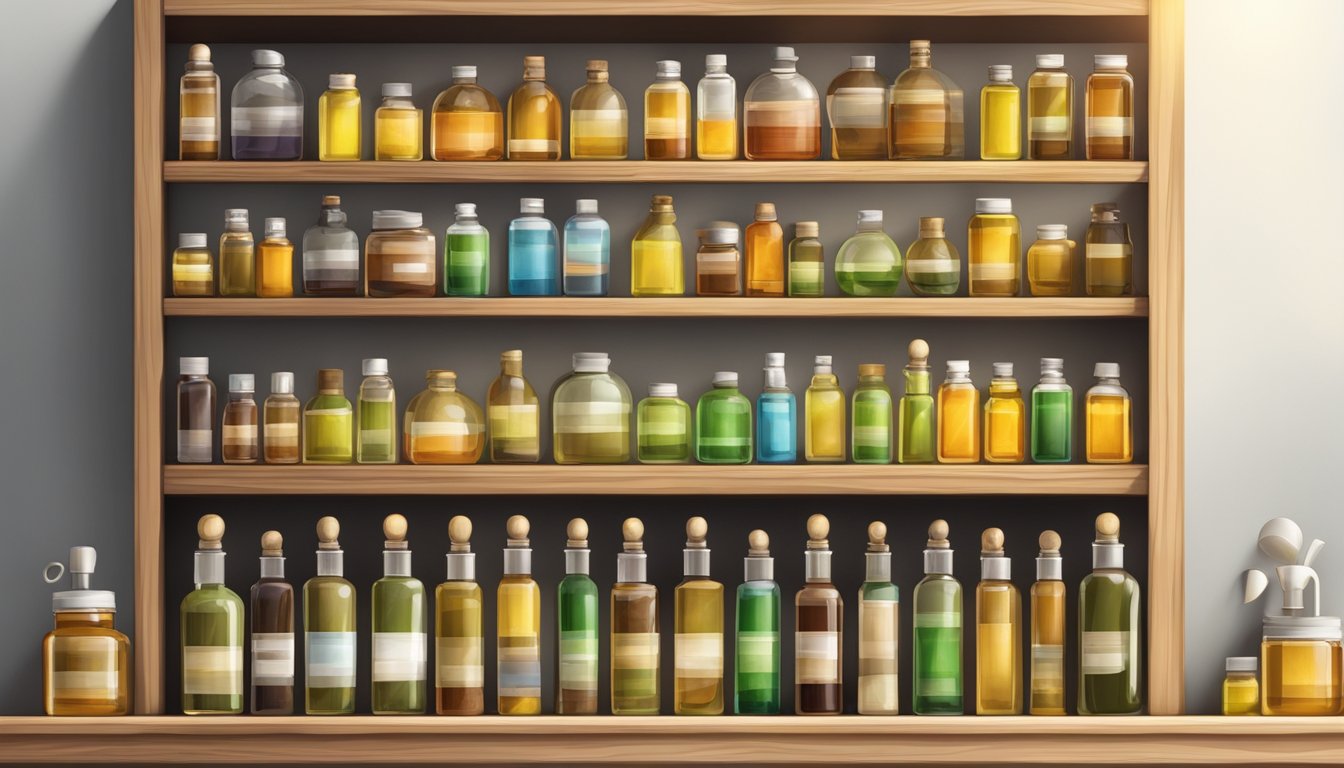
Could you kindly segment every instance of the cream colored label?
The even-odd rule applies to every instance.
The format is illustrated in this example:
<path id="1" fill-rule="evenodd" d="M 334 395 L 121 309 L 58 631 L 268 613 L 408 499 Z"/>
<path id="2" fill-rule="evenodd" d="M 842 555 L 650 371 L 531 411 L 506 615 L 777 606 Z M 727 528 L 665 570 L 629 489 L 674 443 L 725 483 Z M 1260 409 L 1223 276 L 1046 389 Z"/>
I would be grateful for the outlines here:
<path id="1" fill-rule="evenodd" d="M 677 633 L 674 638 L 674 652 L 675 674 L 682 678 L 721 678 L 723 674 L 723 635 L 719 633 Z"/>
<path id="2" fill-rule="evenodd" d="M 665 436 L 671 436 L 678 437 L 686 435 L 687 431 L 687 425 L 680 421 L 659 420 L 659 421 L 644 422 L 639 425 L 639 430 L 642 435 Z"/>
<path id="3" fill-rule="evenodd" d="M 537 404 L 521 404 L 519 405 L 490 405 L 487 409 L 491 437 L 497 439 L 537 439 L 539 432 L 539 413 Z"/>
<path id="4" fill-rule="evenodd" d="M 352 413 L 352 407 L 337 407 L 339 408 L 317 409 L 310 409 L 305 411 L 304 416 L 310 416 L 337 417 L 350 416 Z"/>
<path id="5" fill-rule="evenodd" d="M 395 239 L 379 237 L 369 249 L 371 256 L 411 256 L 431 260 L 435 259 L 435 245 L 432 237 L 422 237 Z"/>
<path id="6" fill-rule="evenodd" d="M 744 122 L 749 127 L 795 127 L 804 128 L 820 126 L 820 112 L 818 102 L 810 100 L 785 100 L 783 101 L 753 101 L 744 103 Z"/>
<path id="7" fill-rule="evenodd" d="M 620 430 L 622 426 L 622 417 L 628 417 L 628 407 L 623 403 L 600 401 L 588 401 L 584 402 L 566 402 L 556 403 L 554 407 L 556 433 L 583 434 L 606 433 Z"/>
<path id="8" fill-rule="evenodd" d="M 860 129 L 865 128 L 880 129 L 885 127 L 887 118 L 887 89 L 882 87 L 841 87 L 831 97 L 828 105 L 830 119 L 833 127 L 840 129 Z"/>
<path id="9" fill-rule="evenodd" d="M 279 422 L 265 425 L 265 435 L 267 442 L 276 441 L 292 441 L 296 440 L 299 434 L 299 424 L 296 422 Z"/>
<path id="10" fill-rule="evenodd" d="M 183 693 L 191 695 L 243 695 L 243 651 L 241 646 L 184 646 L 182 654 L 182 679 Z"/>
<path id="11" fill-rule="evenodd" d="M 613 633 L 612 638 L 612 661 L 614 669 L 637 670 L 657 670 L 659 665 L 659 633 Z"/>
<path id="12" fill-rule="evenodd" d="M 1014 263 L 995 262 L 997 263 L 973 263 L 969 265 L 969 276 L 972 281 L 1007 280 L 1018 279 L 1018 265 Z"/>
<path id="13" fill-rule="evenodd" d="M 913 618 L 914 628 L 961 628 L 961 613 L 953 611 L 939 611 L 937 612 L 916 612 Z"/>
<path id="14" fill-rule="evenodd" d="M 213 278 L 213 266 L 208 263 L 205 264 L 174 264 L 172 268 L 172 279 L 176 282 L 210 282 Z"/>
<path id="15" fill-rule="evenodd" d="M 1029 123 L 1030 136 L 1035 139 L 1054 140 L 1069 140 L 1071 132 L 1071 118 L 1067 116 L 1037 116 L 1030 118 Z"/>
<path id="16" fill-rule="evenodd" d="M 896 613 L 898 603 L 888 600 L 865 600 L 860 601 L 859 612 L 860 633 L 858 653 L 861 667 L 865 660 L 873 659 L 893 662 L 897 658 Z"/>
<path id="17" fill-rule="evenodd" d="M 597 110 L 572 110 L 571 115 L 571 133 L 582 138 L 627 139 L 627 112 L 619 109 L 599 109 Z"/>
<path id="18" fill-rule="evenodd" d="M 464 422 L 441 421 L 431 422 L 417 422 L 411 423 L 411 435 L 412 439 L 427 437 L 465 437 L 473 433 L 471 426 Z"/>
<path id="19" fill-rule="evenodd" d="M 508 150 L 510 154 L 515 153 L 556 153 L 560 150 L 558 140 L 542 139 L 527 139 L 513 138 L 508 141 Z"/>
<path id="20" fill-rule="evenodd" d="M 840 683 L 839 644 L 839 633 L 824 631 L 797 631 L 795 641 L 796 663 L 795 679 L 798 684 L 836 684 Z"/>
<path id="21" fill-rule="evenodd" d="M 258 429 L 256 424 L 244 425 L 230 425 L 224 424 L 222 428 L 222 445 L 256 445 L 258 438 Z"/>
<path id="22" fill-rule="evenodd" d="M 426 636 L 424 632 L 374 632 L 372 638 L 372 663 L 371 678 L 372 682 L 419 682 L 426 680 L 426 659 L 427 655 Z"/>
<path id="23" fill-rule="evenodd" d="M 393 441 L 392 429 L 388 428 L 381 428 L 379 429 L 362 429 L 359 433 L 360 444 L 367 447 L 389 446 Z"/>
<path id="24" fill-rule="evenodd" d="M 391 265 L 393 274 L 427 274 L 431 269 L 431 265 L 421 262 L 396 262 Z"/>
<path id="25" fill-rule="evenodd" d="M 186 450 L 209 449 L 212 443 L 213 435 L 213 429 L 178 429 L 177 434 L 177 443 L 179 452 Z"/>
<path id="26" fill-rule="evenodd" d="M 293 633 L 253 633 L 251 653 L 252 663 L 252 681 L 254 686 L 288 686 L 294 683 L 295 642 Z"/>
<path id="27" fill-rule="evenodd" d="M 823 278 L 824 266 L 821 262 L 790 262 L 790 277 L 793 282 L 807 284 L 820 282 Z"/>
<path id="28" fill-rule="evenodd" d="M 892 97 L 894 102 L 897 106 L 934 105 L 945 105 L 948 100 L 948 93 L 940 89 L 894 89 Z"/>
<path id="29" fill-rule="evenodd" d="M 561 633 L 559 648 L 558 682 L 560 688 L 568 690 L 583 690 L 596 692 L 598 687 L 598 668 L 599 658 L 598 639 L 592 631 L 565 631 Z"/>
<path id="30" fill-rule="evenodd" d="M 948 258 L 934 258 L 932 259 L 913 259 L 906 262 L 905 267 L 907 274 L 956 273 L 960 272 L 960 261 Z"/>
<path id="31" fill-rule="evenodd" d="M 1120 259 L 1132 256 L 1132 246 L 1128 244 L 1086 244 L 1085 255 L 1087 259 Z"/>
<path id="32" fill-rule="evenodd" d="M 356 667 L 356 632 L 325 632 L 311 631 L 306 633 L 306 683 L 308 688 L 351 688 L 355 687 Z"/>
<path id="33" fill-rule="evenodd" d="M 439 637 L 436 643 L 436 686 L 442 688 L 478 688 L 484 686 L 484 642 L 482 636 L 472 637 Z"/>
<path id="34" fill-rule="evenodd" d="M 220 121 L 214 116 L 206 117 L 181 117 L 180 122 L 180 139 L 184 141 L 218 141 L 220 134 Z"/>
<path id="35" fill-rule="evenodd" d="M 116 668 L 106 670 L 52 671 L 50 676 L 53 697 L 68 700 L 101 701 L 118 698 L 119 693 L 119 678 Z"/>
<path id="36" fill-rule="evenodd" d="M 772 631 L 742 631 L 737 634 L 736 650 L 737 673 L 773 674 L 777 672 L 776 665 L 779 646 L 779 633 Z"/>
<path id="37" fill-rule="evenodd" d="M 891 431 L 889 427 L 881 426 L 853 425 L 853 443 L 858 446 L 883 448 L 891 446 Z"/>
<path id="38" fill-rule="evenodd" d="M 1081 658 L 1082 675 L 1105 675 L 1123 673 L 1129 667 L 1129 631 L 1083 631 L 1080 652 Z"/>
<path id="39" fill-rule="evenodd" d="M 689 132 L 688 120 L 673 115 L 672 117 L 646 117 L 645 124 L 645 137 L 659 139 L 687 139 Z"/>
<path id="40" fill-rule="evenodd" d="M 1031 675 L 1033 691 L 1048 691 L 1052 692 L 1064 690 L 1064 647 L 1060 645 L 1047 645 L 1033 644 L 1031 648 Z"/>
<path id="41" fill-rule="evenodd" d="M 1089 137 L 1102 138 L 1117 138 L 1132 137 L 1134 132 L 1132 117 L 1095 116 L 1087 118 L 1087 132 Z"/>

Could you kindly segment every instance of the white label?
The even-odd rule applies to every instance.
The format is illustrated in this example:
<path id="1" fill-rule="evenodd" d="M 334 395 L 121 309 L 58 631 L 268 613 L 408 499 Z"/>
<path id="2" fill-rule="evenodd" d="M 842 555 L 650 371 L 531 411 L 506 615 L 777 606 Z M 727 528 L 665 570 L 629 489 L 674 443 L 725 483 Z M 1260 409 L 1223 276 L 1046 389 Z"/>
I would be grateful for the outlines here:
<path id="1" fill-rule="evenodd" d="M 306 683 L 308 688 L 353 688 L 355 684 L 356 654 L 356 632 L 324 632 L 312 631 L 306 633 Z"/>
<path id="2" fill-rule="evenodd" d="M 915 612 L 913 619 L 915 628 L 961 628 L 961 613 L 953 611 L 945 612 Z"/>
<path id="3" fill-rule="evenodd" d="M 948 258 L 934 258 L 932 259 L 920 259 L 908 260 L 905 265 L 906 272 L 911 275 L 937 273 L 959 273 L 961 263 L 957 260 Z"/>
<path id="4" fill-rule="evenodd" d="M 440 688 L 478 688 L 484 686 L 483 643 L 483 636 L 471 637 L 439 637 L 436 644 L 436 686 Z"/>
<path id="5" fill-rule="evenodd" d="M 684 678 L 721 678 L 723 673 L 723 637 L 721 633 L 677 633 L 674 638 L 674 661 L 676 676 Z"/>
<path id="6" fill-rule="evenodd" d="M 860 633 L 858 655 L 862 666 L 862 661 L 870 659 L 895 661 L 897 654 L 896 617 L 897 602 L 889 600 L 865 600 L 860 601 Z"/>
<path id="7" fill-rule="evenodd" d="M 184 646 L 182 658 L 182 684 L 184 693 L 192 695 L 243 695 L 243 654 L 241 646 Z"/>
<path id="8" fill-rule="evenodd" d="M 1087 136 L 1098 138 L 1121 138 L 1133 136 L 1133 117 L 1100 116 L 1087 118 Z"/>
<path id="9" fill-rule="evenodd" d="M 294 684 L 294 669 L 295 647 L 293 633 L 252 633 L 252 682 L 254 686 L 290 686 Z"/>
<path id="10" fill-rule="evenodd" d="M 897 106 L 914 105 L 945 105 L 948 100 L 948 93 L 940 89 L 895 89 L 893 93 L 893 101 Z"/>
<path id="11" fill-rule="evenodd" d="M 184 141 L 218 141 L 220 134 L 220 127 L 219 120 L 214 116 L 207 117 L 180 117 L 180 139 Z"/>
<path id="12" fill-rule="evenodd" d="M 646 117 L 645 126 L 645 137 L 661 139 L 687 139 L 689 130 L 688 122 L 680 117 Z"/>
<path id="13" fill-rule="evenodd" d="M 800 684 L 838 684 L 840 680 L 839 659 L 839 633 L 826 631 L 797 631 L 795 647 L 796 657 L 796 682 Z"/>
<path id="14" fill-rule="evenodd" d="M 308 271 L 319 270 L 357 270 L 359 266 L 360 254 L 357 249 L 310 249 L 303 252 L 302 258 L 303 268 Z"/>
<path id="15" fill-rule="evenodd" d="M 1083 675 L 1107 675 L 1125 672 L 1129 665 L 1129 631 L 1083 631 L 1081 643 L 1081 669 Z"/>
<path id="16" fill-rule="evenodd" d="M 51 683 L 53 698 L 88 701 L 103 701 L 117 698 L 119 693 L 119 677 L 116 668 L 104 670 L 51 671 Z"/>
<path id="17" fill-rule="evenodd" d="M 233 107 L 231 111 L 231 133 L 236 136 L 253 136 L 300 135 L 302 130 L 303 110 L 302 105 L 261 107 Z"/>
<path id="18" fill-rule="evenodd" d="M 172 271 L 174 280 L 208 280 L 213 270 L 212 264 L 206 263 L 204 264 L 173 264 Z"/>
<path id="19" fill-rule="evenodd" d="M 230 425 L 224 424 L 222 428 L 222 445 L 256 445 L 258 438 L 258 428 L 256 424 L 244 425 Z"/>
<path id="20" fill-rule="evenodd" d="M 597 401 L 586 401 L 582 402 L 566 402 L 556 403 L 554 407 L 556 433 L 579 434 L 607 433 L 621 430 L 623 417 L 628 418 L 628 406 L 621 402 Z"/>
<path id="21" fill-rule="evenodd" d="M 411 435 L 412 439 L 427 437 L 466 437 L 472 433 L 471 426 L 464 422 L 439 421 L 431 422 L 417 422 L 411 423 Z"/>
<path id="22" fill-rule="evenodd" d="M 517 153 L 556 153 L 560 150 L 558 140 L 542 139 L 523 139 L 513 138 L 508 141 L 508 150 L 510 154 Z"/>
<path id="23" fill-rule="evenodd" d="M 336 407 L 338 408 L 316 409 L 310 409 L 305 411 L 304 416 L 320 416 L 339 417 L 350 416 L 352 413 L 352 407 Z"/>
<path id="24" fill-rule="evenodd" d="M 816 283 L 821 281 L 823 273 L 823 264 L 820 262 L 791 262 L 790 267 L 790 274 L 792 281 L 800 283 Z"/>
<path id="25" fill-rule="evenodd" d="M 1012 280 L 1018 277 L 1018 265 L 1014 263 L 999 262 L 995 263 L 973 263 L 968 266 L 971 281 L 1008 280 Z"/>
<path id="26" fill-rule="evenodd" d="M 1071 118 L 1067 116 L 1038 116 L 1030 118 L 1029 126 L 1030 136 L 1035 139 L 1056 140 L 1069 140 L 1071 132 Z"/>
<path id="27" fill-rule="evenodd" d="M 405 273 L 408 274 L 424 274 L 429 272 L 431 268 L 429 264 L 421 262 L 395 262 L 391 265 L 393 274 Z"/>
<path id="28" fill-rule="evenodd" d="M 887 89 L 880 87 L 841 87 L 833 94 L 828 105 L 832 127 L 840 129 L 885 128 L 887 115 Z"/>
<path id="29" fill-rule="evenodd" d="M 371 678 L 372 682 L 400 682 L 405 681 L 418 682 L 426 680 L 426 664 L 427 652 L 426 635 L 422 632 L 374 632 L 372 638 L 372 665 Z"/>
<path id="30" fill-rule="evenodd" d="M 598 639 L 593 631 L 563 631 L 560 636 L 558 678 L 559 687 L 568 690 L 583 690 L 596 692 L 598 685 Z"/>
<path id="31" fill-rule="evenodd" d="M 1132 256 L 1132 247 L 1128 244 L 1086 244 L 1085 255 L 1087 259 L 1121 259 Z"/>

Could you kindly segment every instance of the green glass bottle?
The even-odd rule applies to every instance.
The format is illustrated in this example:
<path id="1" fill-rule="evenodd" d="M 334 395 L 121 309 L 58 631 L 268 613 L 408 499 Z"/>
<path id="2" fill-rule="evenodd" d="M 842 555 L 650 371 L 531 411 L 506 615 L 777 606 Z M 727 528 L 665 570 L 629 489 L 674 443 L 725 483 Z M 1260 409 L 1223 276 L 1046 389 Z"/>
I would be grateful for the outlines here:
<path id="1" fill-rule="evenodd" d="M 365 377 L 360 387 L 357 403 L 357 425 L 356 462 L 363 464 L 382 464 L 397 463 L 396 412 L 395 392 L 392 380 L 388 375 L 388 363 L 384 358 L 362 360 L 362 372 Z"/>
<path id="2" fill-rule="evenodd" d="M 738 389 L 737 372 L 721 371 L 714 374 L 711 389 L 699 398 L 696 410 L 696 458 L 700 463 L 723 464 L 746 464 L 752 461 L 752 404 Z"/>
<path id="3" fill-rule="evenodd" d="M 859 369 L 859 381 L 852 397 L 851 455 L 855 463 L 872 464 L 890 464 L 893 458 L 892 443 L 892 400 L 890 390 L 885 381 L 885 364 L 860 364 Z"/>
<path id="4" fill-rule="evenodd" d="M 489 247 L 489 233 L 479 222 L 475 203 L 461 203 L 456 205 L 456 219 L 446 232 L 444 251 L 444 291 L 446 296 L 486 296 L 489 292 L 490 262 Z"/>
<path id="5" fill-rule="evenodd" d="M 384 519 L 385 548 L 383 558 L 384 576 L 374 583 L 371 592 L 372 618 L 372 710 L 374 714 L 424 714 L 426 707 L 426 677 L 427 643 L 425 629 L 426 600 L 423 583 L 411 576 L 411 554 L 406 540 L 407 522 L 404 516 L 393 513 Z"/>
<path id="6" fill-rule="evenodd" d="M 595 715 L 598 707 L 599 651 L 599 626 L 598 589 L 589 574 L 588 524 L 581 518 L 574 518 L 568 523 L 565 556 L 566 575 L 557 588 L 557 615 L 558 651 L 556 701 L 556 714 Z"/>
<path id="7" fill-rule="evenodd" d="M 302 437 L 303 447 L 303 464 L 350 464 L 353 457 L 353 409 L 349 400 L 345 397 L 343 371 L 339 369 L 319 369 L 318 374 L 318 394 L 307 402 L 304 409 Z"/>
<path id="8" fill-rule="evenodd" d="M 194 590 L 183 599 L 180 608 L 181 635 L 182 709 L 188 715 L 217 714 L 240 714 L 243 710 L 243 624 L 244 608 L 240 597 L 224 585 L 224 553 L 221 543 L 225 528 L 224 521 L 216 514 L 207 514 L 198 521 L 198 547 L 194 560 Z"/>
<path id="9" fill-rule="evenodd" d="M 879 210 L 859 211 L 857 232 L 843 243 L 836 256 L 835 271 L 837 282 L 842 292 L 849 296 L 868 297 L 890 297 L 896 295 L 901 280 L 903 263 L 899 248 L 883 229 L 883 212 Z"/>
<path id="10" fill-rule="evenodd" d="M 1123 568 L 1123 546 L 1119 540 L 1120 521 L 1115 514 L 1107 512 L 1097 516 L 1093 552 L 1093 571 L 1084 577 L 1079 591 L 1080 667 L 1078 712 L 1082 715 L 1138 715 L 1142 711 L 1141 636 L 1141 607 L 1140 590 L 1136 580 Z"/>
<path id="11" fill-rule="evenodd" d="M 318 521 L 316 530 L 319 541 L 316 575 L 305 583 L 303 590 L 305 646 L 305 713 L 312 715 L 320 714 L 329 715 L 353 713 L 355 705 L 356 667 L 356 596 L 353 584 L 343 577 L 343 553 L 338 542 L 340 527 L 335 517 L 325 516 Z"/>
<path id="12" fill-rule="evenodd" d="M 690 405 L 678 397 L 678 386 L 674 383 L 652 383 L 649 387 L 649 396 L 637 404 L 636 430 L 637 434 L 637 458 L 640 463 L 653 464 L 688 463 L 691 459 L 692 449 L 691 443 L 692 421 Z"/>
<path id="13" fill-rule="evenodd" d="M 859 661 L 857 707 L 861 715 L 898 715 L 899 588 L 891 582 L 891 552 L 886 542 L 887 526 L 879 521 L 873 521 L 868 528 L 869 540 L 865 557 L 865 579 L 859 591 Z"/>
<path id="14" fill-rule="evenodd" d="M 915 339 L 908 345 L 908 362 L 904 369 L 905 390 L 899 403 L 897 438 L 898 442 L 897 461 L 902 464 L 933 463 L 936 459 L 935 408 L 928 363 L 929 349 L 927 342 L 921 339 Z"/>
<path id="15" fill-rule="evenodd" d="M 1063 376 L 1063 360 L 1056 358 L 1041 358 L 1041 380 L 1032 392 L 1032 410 L 1030 428 L 1030 439 L 1032 460 L 1037 463 L 1068 463 L 1072 458 L 1073 410 L 1073 392 Z"/>
<path id="16" fill-rule="evenodd" d="M 788 295 L 792 297 L 821 297 L 825 294 L 824 259 L 824 249 L 819 237 L 819 223 L 815 221 L 800 221 L 795 224 L 795 237 L 788 246 Z"/>
<path id="17" fill-rule="evenodd" d="M 724 585 L 710 577 L 710 551 L 706 544 L 708 524 L 704 517 L 694 516 L 689 519 L 686 526 L 687 539 L 683 557 L 684 580 L 674 589 L 674 715 L 721 715 L 724 708 L 724 684 L 723 671 L 724 649 Z"/>
<path id="18" fill-rule="evenodd" d="M 944 520 L 936 520 L 931 524 L 924 559 L 925 576 L 914 589 L 913 707 L 916 714 L 941 715 L 958 715 L 963 714 L 962 589 L 960 584 L 952 575 L 953 558 L 948 539 L 949 527 Z"/>
<path id="19" fill-rule="evenodd" d="M 613 715 L 658 715 L 660 708 L 659 682 L 660 658 L 658 603 L 657 587 L 647 582 L 647 559 L 643 545 L 644 525 L 636 518 L 628 518 L 622 523 L 623 551 L 617 555 L 617 581 L 611 591 L 610 629 L 611 681 L 611 710 Z"/>
<path id="20" fill-rule="evenodd" d="M 738 587 L 736 599 L 734 714 L 778 715 L 781 707 L 781 592 L 773 577 L 774 558 L 770 556 L 768 534 L 758 528 L 748 535 L 748 553 L 744 560 L 744 582 Z"/>
<path id="21" fill-rule="evenodd" d="M 945 237 L 945 219 L 938 217 L 920 217 L 919 222 L 919 239 L 907 249 L 904 269 L 907 282 L 913 293 L 918 296 L 952 296 L 958 291 L 960 279 L 960 255 L 955 246 Z"/>

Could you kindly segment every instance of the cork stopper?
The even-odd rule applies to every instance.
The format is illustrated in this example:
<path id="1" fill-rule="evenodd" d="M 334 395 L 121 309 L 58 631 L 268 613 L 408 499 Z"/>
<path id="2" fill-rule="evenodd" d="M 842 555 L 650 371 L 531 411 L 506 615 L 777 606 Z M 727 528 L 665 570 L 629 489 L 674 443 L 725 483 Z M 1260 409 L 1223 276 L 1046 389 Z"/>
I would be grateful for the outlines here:
<path id="1" fill-rule="evenodd" d="M 1095 541 L 1098 543 L 1119 543 L 1120 521 L 1114 513 L 1106 512 L 1098 516 L 1095 523 L 1096 537 Z"/>
<path id="2" fill-rule="evenodd" d="M 815 221 L 801 221 L 795 223 L 795 236 L 798 238 L 815 238 L 819 237 L 819 223 Z"/>
<path id="3" fill-rule="evenodd" d="M 261 555 L 267 557 L 279 557 L 283 556 L 283 538 L 280 532 L 273 530 L 269 530 L 261 535 Z"/>
<path id="4" fill-rule="evenodd" d="M 320 369 L 318 372 L 318 387 L 320 393 L 327 394 L 338 394 L 344 392 L 344 377 L 342 369 Z"/>
<path id="5" fill-rule="evenodd" d="M 588 60 L 586 64 L 586 71 L 591 73 L 594 72 L 608 72 L 608 62 L 605 60 L 595 60 Z"/>
<path id="6" fill-rule="evenodd" d="M 528 539 L 530 524 L 526 517 L 519 515 L 512 515 L 506 522 L 506 530 L 509 548 L 527 548 L 530 543 Z"/>
<path id="7" fill-rule="evenodd" d="M 573 549 L 586 549 L 588 545 L 589 526 L 583 518 L 574 518 L 569 521 L 566 529 L 567 537 L 567 547 Z"/>
<path id="8" fill-rule="evenodd" d="M 887 367 L 883 364 L 860 364 L 858 368 L 858 373 L 860 377 L 885 377 Z"/>
<path id="9" fill-rule="evenodd" d="M 340 550 L 338 538 L 340 531 L 339 521 L 333 516 L 324 516 L 317 522 L 316 531 L 319 542 L 319 550 Z"/>
<path id="10" fill-rule="evenodd" d="M 708 528 L 708 522 L 702 517 L 698 516 L 694 516 L 688 519 L 686 526 L 686 533 L 687 537 L 686 544 L 687 548 L 701 549 L 706 548 L 706 540 Z"/>
<path id="11" fill-rule="evenodd" d="M 927 368 L 930 349 L 928 343 L 922 339 L 914 339 L 909 344 L 907 348 L 908 359 L 909 359 L 908 367 L 915 368 Z"/>
<path id="12" fill-rule="evenodd" d="M 643 552 L 643 544 L 642 540 L 644 533 L 644 524 L 637 518 L 632 517 L 625 520 L 622 525 L 622 534 L 624 541 L 623 546 L 624 552 Z"/>
<path id="13" fill-rule="evenodd" d="M 523 61 L 524 67 L 524 80 L 541 80 L 545 78 L 545 60 L 544 56 L 525 56 Z"/>
<path id="14" fill-rule="evenodd" d="M 1004 547 L 1004 534 L 1002 530 L 995 527 L 986 529 L 982 534 L 981 545 L 981 552 L 982 556 L 1002 556 Z"/>
<path id="15" fill-rule="evenodd" d="M 947 549 L 950 547 L 949 536 L 949 525 L 945 520 L 937 519 L 930 526 L 928 530 L 928 538 L 926 546 L 929 549 Z"/>
<path id="16" fill-rule="evenodd" d="M 807 550 L 829 550 L 828 538 L 830 527 L 829 521 L 823 514 L 813 514 L 807 519 L 806 528 L 808 537 Z"/>
<path id="17" fill-rule="evenodd" d="M 755 207 L 755 219 L 758 221 L 777 221 L 777 214 L 775 204 L 771 202 L 758 202 Z"/>
<path id="18" fill-rule="evenodd" d="M 383 530 L 385 538 L 385 549 L 394 550 L 403 550 L 408 548 L 406 537 L 408 529 L 408 524 L 406 519 L 403 515 L 394 513 L 384 518 L 383 525 Z"/>
<path id="19" fill-rule="evenodd" d="M 198 549 L 205 550 L 222 550 L 222 540 L 225 530 L 225 524 L 222 518 L 216 514 L 206 514 L 199 519 L 197 528 L 198 534 Z"/>
<path id="20" fill-rule="evenodd" d="M 211 59 L 211 51 L 207 45 L 198 43 L 190 46 L 188 54 L 188 60 L 195 62 L 209 62 Z"/>
<path id="21" fill-rule="evenodd" d="M 769 536 L 764 530 L 758 529 L 754 529 L 748 535 L 748 555 L 755 557 L 768 557 L 770 553 L 769 550 Z"/>
<path id="22" fill-rule="evenodd" d="M 470 538 L 472 531 L 472 523 L 466 516 L 458 515 L 450 519 L 448 527 L 450 542 L 450 552 L 458 552 L 463 553 L 470 552 Z"/>
<path id="23" fill-rule="evenodd" d="M 921 217 L 919 220 L 919 239 L 945 239 L 945 220 L 941 217 Z"/>
<path id="24" fill-rule="evenodd" d="M 867 551 L 870 552 L 886 552 L 891 551 L 885 541 L 887 534 L 887 528 L 886 524 L 880 521 L 874 521 L 868 525 L 867 533 L 869 541 Z"/>
<path id="25" fill-rule="evenodd" d="M 338 207 L 341 203 L 341 199 L 339 195 L 325 195 L 322 199 L 322 206 L 327 207 Z"/>
<path id="26" fill-rule="evenodd" d="M 1058 556 L 1061 543 L 1061 538 L 1059 534 L 1052 530 L 1045 530 L 1040 534 L 1038 542 L 1041 556 Z"/>
<path id="27" fill-rule="evenodd" d="M 656 211 L 671 211 L 673 206 L 673 198 L 669 195 L 652 195 L 651 210 Z"/>

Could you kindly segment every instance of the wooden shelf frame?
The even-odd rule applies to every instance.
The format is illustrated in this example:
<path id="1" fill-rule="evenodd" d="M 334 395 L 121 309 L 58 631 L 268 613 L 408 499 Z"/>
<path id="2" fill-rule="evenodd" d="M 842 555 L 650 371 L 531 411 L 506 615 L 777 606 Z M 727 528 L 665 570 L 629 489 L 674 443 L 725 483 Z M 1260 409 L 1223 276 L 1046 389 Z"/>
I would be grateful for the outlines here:
<path id="1" fill-rule="evenodd" d="M 367 0 L 163 0 L 163 12 L 170 16 L 413 16 L 439 15 L 454 16 L 669 16 L 947 16 L 968 17 L 991 16 L 1144 16 L 1150 12 L 1150 0 L 847 0 L 838 3 L 825 0 L 667 0 L 655 4 L 625 0 L 559 0 L 547 3 L 534 0 L 378 0 L 372 3 Z"/>

